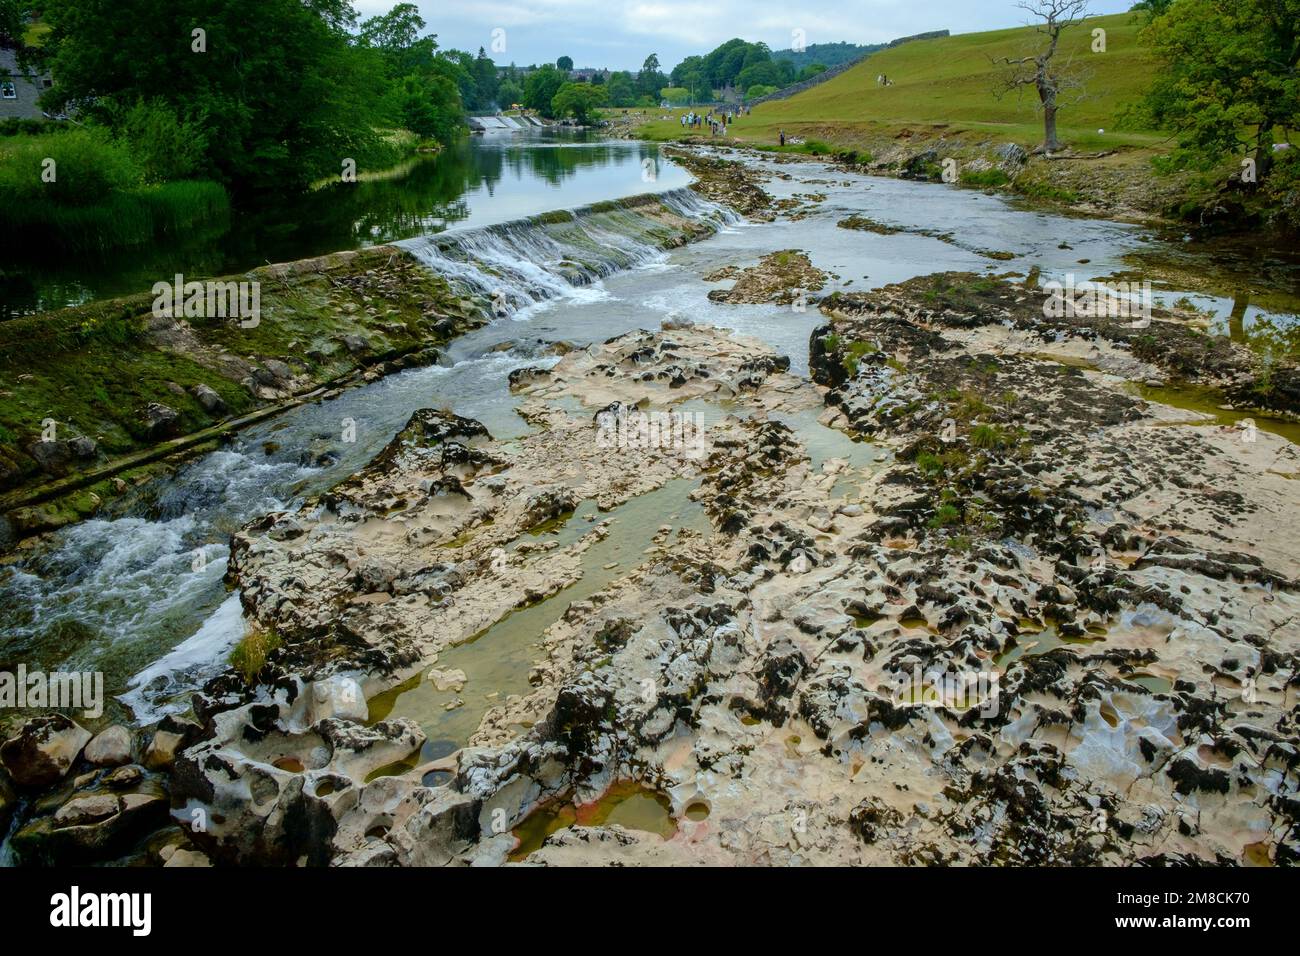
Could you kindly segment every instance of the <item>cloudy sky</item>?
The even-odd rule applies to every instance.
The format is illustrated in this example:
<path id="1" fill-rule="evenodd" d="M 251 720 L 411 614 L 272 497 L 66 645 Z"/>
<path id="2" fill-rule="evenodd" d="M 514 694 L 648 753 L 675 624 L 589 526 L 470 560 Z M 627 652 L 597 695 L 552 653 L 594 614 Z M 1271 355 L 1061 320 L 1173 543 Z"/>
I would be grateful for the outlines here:
<path id="1" fill-rule="evenodd" d="M 570 55 L 578 66 L 603 66 L 618 69 L 638 69 L 648 53 L 656 52 L 666 71 L 687 55 L 706 52 L 731 37 L 767 42 L 773 49 L 790 48 L 793 31 L 802 30 L 807 43 L 844 41 L 873 44 L 920 32 L 944 28 L 960 33 L 1024 25 L 1030 17 L 1011 0 L 695 0 L 416 0 L 431 32 L 438 33 L 440 45 L 475 51 L 483 45 L 498 64 L 553 62 L 559 55 Z M 1097 15 L 1127 10 L 1134 0 L 1092 0 L 1090 10 Z M 389 10 L 398 0 L 353 0 L 364 17 Z M 503 30 L 504 52 L 492 52 L 493 30 Z"/>

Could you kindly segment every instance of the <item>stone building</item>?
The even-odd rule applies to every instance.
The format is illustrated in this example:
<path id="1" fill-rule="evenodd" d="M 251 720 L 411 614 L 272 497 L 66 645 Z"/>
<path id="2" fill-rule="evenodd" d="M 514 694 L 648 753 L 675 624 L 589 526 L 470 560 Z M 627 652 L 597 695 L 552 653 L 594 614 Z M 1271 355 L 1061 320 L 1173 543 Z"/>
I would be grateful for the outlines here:
<path id="1" fill-rule="evenodd" d="M 16 50 L 0 47 L 0 120 L 12 118 L 29 119 L 40 119 L 44 116 L 38 104 L 39 95 L 54 84 L 48 73 L 41 73 L 33 66 L 19 66 Z"/>

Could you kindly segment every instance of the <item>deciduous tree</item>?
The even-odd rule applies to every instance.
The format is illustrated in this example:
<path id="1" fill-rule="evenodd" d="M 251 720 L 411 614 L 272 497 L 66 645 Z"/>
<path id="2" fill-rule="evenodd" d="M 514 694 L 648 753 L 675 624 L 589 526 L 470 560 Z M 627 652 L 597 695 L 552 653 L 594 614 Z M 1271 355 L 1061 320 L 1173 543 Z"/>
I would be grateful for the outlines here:
<path id="1" fill-rule="evenodd" d="M 1068 61 L 1064 63 L 1058 59 L 1061 36 L 1066 29 L 1087 19 L 1088 0 L 1028 0 L 1018 5 L 1043 21 L 1035 26 L 1044 39 L 1039 52 L 1016 58 L 1009 57 L 995 58 L 994 63 L 1003 65 L 1007 68 L 999 83 L 998 95 L 1017 91 L 1031 85 L 1037 94 L 1044 124 L 1043 150 L 1049 152 L 1062 148 L 1057 131 L 1057 115 L 1062 103 L 1062 95 L 1066 90 L 1077 88 L 1079 80 L 1071 73 Z"/>

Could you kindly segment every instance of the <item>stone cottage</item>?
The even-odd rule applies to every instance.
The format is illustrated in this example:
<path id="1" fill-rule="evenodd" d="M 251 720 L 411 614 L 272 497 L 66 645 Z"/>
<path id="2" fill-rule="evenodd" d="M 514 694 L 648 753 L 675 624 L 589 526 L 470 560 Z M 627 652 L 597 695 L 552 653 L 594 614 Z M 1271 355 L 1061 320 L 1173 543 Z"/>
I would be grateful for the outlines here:
<path id="1" fill-rule="evenodd" d="M 38 104 L 39 95 L 54 84 L 48 73 L 39 73 L 34 66 L 19 66 L 16 51 L 9 48 L 0 48 L 0 120 L 12 118 L 31 119 L 41 119 L 43 114 Z"/>

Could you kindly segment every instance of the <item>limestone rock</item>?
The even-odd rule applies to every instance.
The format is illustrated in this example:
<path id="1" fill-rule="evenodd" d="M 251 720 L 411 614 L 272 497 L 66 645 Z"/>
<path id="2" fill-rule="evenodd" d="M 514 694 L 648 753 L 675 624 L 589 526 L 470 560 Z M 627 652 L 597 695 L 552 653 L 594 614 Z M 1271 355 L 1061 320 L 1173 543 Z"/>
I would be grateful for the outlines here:
<path id="1" fill-rule="evenodd" d="M 148 746 L 144 755 L 143 762 L 148 769 L 161 769 L 171 766 L 175 759 L 178 751 L 184 744 L 184 738 L 182 734 L 161 730 L 156 731 Z"/>
<path id="2" fill-rule="evenodd" d="M 126 727 L 119 725 L 113 725 L 101 732 L 88 743 L 84 752 L 85 759 L 93 765 L 103 767 L 117 766 L 129 763 L 131 759 L 132 740 L 131 735 Z"/>
<path id="3" fill-rule="evenodd" d="M 19 786 L 35 788 L 46 787 L 58 782 L 66 775 L 91 737 L 90 733 L 65 716 L 57 714 L 35 718 L 27 722 L 16 736 L 0 744 L 0 762 Z"/>

